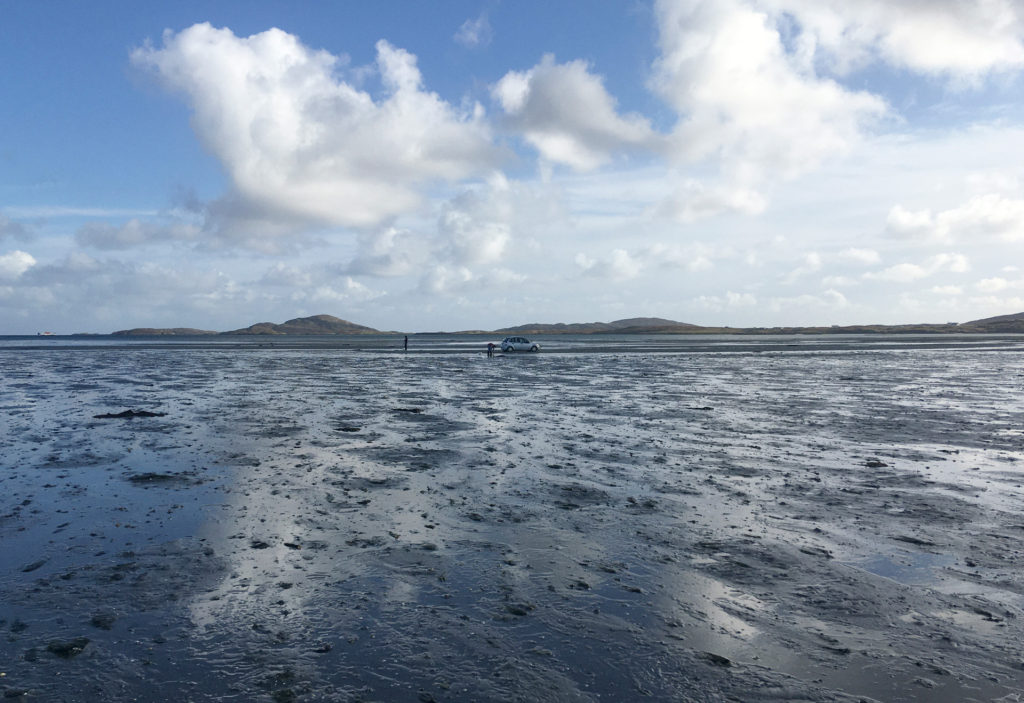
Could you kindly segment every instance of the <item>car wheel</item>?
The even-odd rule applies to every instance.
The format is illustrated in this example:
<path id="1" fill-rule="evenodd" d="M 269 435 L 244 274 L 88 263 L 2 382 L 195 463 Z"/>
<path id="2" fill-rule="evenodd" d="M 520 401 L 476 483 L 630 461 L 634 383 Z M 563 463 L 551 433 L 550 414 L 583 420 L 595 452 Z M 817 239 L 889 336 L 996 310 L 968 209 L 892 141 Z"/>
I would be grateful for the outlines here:
<path id="1" fill-rule="evenodd" d="M 531 352 L 535 352 L 539 351 L 539 347 L 537 345 L 533 345 L 530 350 Z"/>

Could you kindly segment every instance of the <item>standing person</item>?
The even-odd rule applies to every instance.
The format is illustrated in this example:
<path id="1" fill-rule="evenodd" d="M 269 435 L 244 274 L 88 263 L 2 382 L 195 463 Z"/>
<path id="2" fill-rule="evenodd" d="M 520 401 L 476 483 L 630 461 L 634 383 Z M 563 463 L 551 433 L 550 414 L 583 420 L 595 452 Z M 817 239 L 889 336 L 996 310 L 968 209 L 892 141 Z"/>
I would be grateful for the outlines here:
<path id="1" fill-rule="evenodd" d="M 492 342 L 488 342 L 487 347 L 487 356 L 489 357 L 493 357 L 494 347 L 495 349 L 495 344 Z"/>
<path id="2" fill-rule="evenodd" d="M 408 337 L 407 334 L 404 338 L 404 351 L 408 352 Z"/>

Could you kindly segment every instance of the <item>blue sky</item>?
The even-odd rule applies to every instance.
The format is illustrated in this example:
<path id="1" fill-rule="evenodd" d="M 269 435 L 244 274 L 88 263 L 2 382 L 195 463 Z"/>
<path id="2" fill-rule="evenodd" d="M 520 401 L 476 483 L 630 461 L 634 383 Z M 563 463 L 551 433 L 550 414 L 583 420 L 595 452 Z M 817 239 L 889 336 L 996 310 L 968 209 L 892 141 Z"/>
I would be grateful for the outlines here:
<path id="1" fill-rule="evenodd" d="M 1024 310 L 1024 128 L 1020 118 L 1024 41 L 1024 9 L 1014 1 L 678 0 L 550 3 L 492 0 L 485 2 L 276 3 L 0 2 L 0 334 L 98 332 L 137 326 L 191 326 L 219 330 L 325 312 L 382 329 L 413 331 L 489 328 L 526 322 L 587 321 L 651 315 L 708 325 L 779 325 L 961 321 Z"/>

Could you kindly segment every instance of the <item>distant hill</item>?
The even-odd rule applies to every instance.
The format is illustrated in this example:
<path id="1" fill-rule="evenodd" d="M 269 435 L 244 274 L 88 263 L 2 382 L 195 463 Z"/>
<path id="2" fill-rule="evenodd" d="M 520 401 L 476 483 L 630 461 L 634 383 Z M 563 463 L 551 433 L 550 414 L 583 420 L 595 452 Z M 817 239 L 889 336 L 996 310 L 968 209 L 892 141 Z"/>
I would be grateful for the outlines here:
<path id="1" fill-rule="evenodd" d="M 696 325 L 659 318 L 645 318 L 624 319 L 611 322 L 571 323 L 558 323 L 552 324 L 534 323 L 498 329 L 495 333 L 512 334 L 603 334 L 660 333 L 681 333 L 690 332 L 701 329 Z"/>
<path id="2" fill-rule="evenodd" d="M 922 323 L 891 325 L 876 324 L 793 327 L 754 327 L 748 328 L 708 327 L 658 318 L 633 318 L 604 323 L 599 322 L 566 324 L 562 323 L 552 324 L 536 323 L 498 329 L 494 333 L 527 335 L 534 334 L 721 334 L 744 335 L 790 335 L 794 334 L 817 335 L 844 334 L 934 334 L 967 333 L 1024 333 L 1024 312 L 961 323 Z"/>
<path id="3" fill-rule="evenodd" d="M 374 334 L 380 332 L 376 329 L 354 323 L 329 315 L 322 314 L 304 318 L 297 318 L 289 320 L 281 324 L 276 324 L 268 322 L 258 323 L 246 328 L 222 333 L 229 335 L 334 335 L 357 334 Z"/>
<path id="4" fill-rule="evenodd" d="M 959 323 L 884 325 L 878 324 L 838 326 L 729 328 L 731 327 L 707 327 L 660 318 L 644 317 L 623 319 L 610 322 L 566 323 L 534 323 L 503 328 L 487 332 L 477 330 L 460 332 L 467 334 L 533 335 L 540 334 L 718 334 L 761 335 L 784 334 L 938 334 L 961 333 L 1024 333 L 1024 312 Z M 218 332 L 189 328 L 137 328 L 111 333 L 119 336 L 170 335 L 328 335 L 385 334 L 382 331 L 325 314 L 292 319 L 280 324 L 264 322 L 228 332 Z"/>
<path id="5" fill-rule="evenodd" d="M 119 336 L 167 336 L 178 335 L 182 336 L 213 335 L 218 334 L 218 332 L 212 331 L 189 328 L 132 328 L 134 329 L 122 330 L 113 332 L 112 335 Z"/>
<path id="6" fill-rule="evenodd" d="M 962 331 L 996 333 L 1024 333 L 1024 312 L 1014 314 L 1004 315 L 967 322 L 960 325 Z"/>

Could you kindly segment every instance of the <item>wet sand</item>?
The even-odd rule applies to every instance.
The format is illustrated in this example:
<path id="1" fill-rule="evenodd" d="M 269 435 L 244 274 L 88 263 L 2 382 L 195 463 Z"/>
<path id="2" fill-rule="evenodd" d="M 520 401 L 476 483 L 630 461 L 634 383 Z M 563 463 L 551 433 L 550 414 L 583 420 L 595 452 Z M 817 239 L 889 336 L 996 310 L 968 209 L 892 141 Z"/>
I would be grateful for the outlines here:
<path id="1" fill-rule="evenodd" d="M 922 348 L 896 340 L 811 348 L 760 343 L 757 348 L 616 347 L 604 354 L 568 349 L 486 358 L 481 349 L 428 347 L 405 354 L 381 349 L 202 345 L 0 349 L 0 545 L 0 693 L 15 700 L 66 701 L 872 701 L 1016 701 L 1024 698 L 1024 358 L 1013 342 L 990 348 Z"/>

